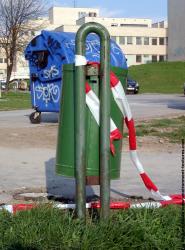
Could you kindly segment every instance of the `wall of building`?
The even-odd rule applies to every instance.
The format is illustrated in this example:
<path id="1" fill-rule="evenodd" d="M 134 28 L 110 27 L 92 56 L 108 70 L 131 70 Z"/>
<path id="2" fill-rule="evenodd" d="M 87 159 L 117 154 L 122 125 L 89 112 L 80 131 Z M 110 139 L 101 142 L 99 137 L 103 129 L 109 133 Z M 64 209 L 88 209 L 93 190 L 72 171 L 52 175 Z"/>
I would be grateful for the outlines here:
<path id="1" fill-rule="evenodd" d="M 49 19 L 51 23 L 52 24 L 60 26 L 63 25 L 76 25 L 76 20 L 84 16 L 94 16 L 98 17 L 99 15 L 99 9 L 91 8 L 76 8 L 58 7 L 53 7 L 49 9 Z"/>
<path id="2" fill-rule="evenodd" d="M 168 32 L 168 57 L 169 61 L 178 61 L 185 60 L 185 0 L 168 0 L 168 27 L 169 25 Z"/>
<path id="3" fill-rule="evenodd" d="M 115 18 L 97 17 L 89 17 L 85 16 L 87 17 L 83 17 L 78 20 L 77 20 L 76 24 L 78 25 L 82 25 L 84 23 L 94 21 L 98 22 L 105 26 L 112 27 L 147 27 L 151 27 L 152 25 L 152 21 L 151 19 L 133 18 Z"/>

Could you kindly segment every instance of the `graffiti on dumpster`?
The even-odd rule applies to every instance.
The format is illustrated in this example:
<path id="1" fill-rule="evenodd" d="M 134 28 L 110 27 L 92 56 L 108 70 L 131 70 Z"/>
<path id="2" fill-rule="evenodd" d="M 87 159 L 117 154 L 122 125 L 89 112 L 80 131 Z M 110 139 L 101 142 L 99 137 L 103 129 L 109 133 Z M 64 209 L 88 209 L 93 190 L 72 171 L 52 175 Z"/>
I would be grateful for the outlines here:
<path id="1" fill-rule="evenodd" d="M 86 55 L 87 57 L 89 53 L 93 59 L 90 60 L 96 59 L 94 60 L 99 60 L 100 56 L 100 41 L 96 39 L 92 40 L 86 40 Z M 114 64 L 118 66 L 117 63 L 117 56 L 121 55 L 120 56 L 120 59 L 122 59 L 122 51 L 113 40 L 111 43 L 111 55 L 112 59 L 114 62 Z M 74 52 L 75 45 L 75 41 L 76 40 L 72 39 L 69 41 L 65 42 L 65 47 L 72 50 Z M 124 61 L 123 61 L 119 63 L 122 64 L 120 65 L 124 64 Z"/>
<path id="2" fill-rule="evenodd" d="M 51 79 L 57 77 L 59 75 L 59 71 L 56 67 L 55 65 L 52 65 L 50 69 L 45 69 L 43 72 L 44 78 L 47 79 Z"/>
<path id="3" fill-rule="evenodd" d="M 56 51 L 61 48 L 61 44 L 56 40 L 50 36 L 48 38 L 48 46 L 52 52 L 53 53 Z"/>
<path id="4" fill-rule="evenodd" d="M 59 86 L 52 83 L 48 84 L 42 84 L 41 82 L 41 84 L 35 87 L 35 93 L 36 97 L 38 100 L 42 100 L 45 104 L 46 108 L 48 105 L 48 103 L 58 103 L 59 101 L 60 95 L 60 91 Z"/>

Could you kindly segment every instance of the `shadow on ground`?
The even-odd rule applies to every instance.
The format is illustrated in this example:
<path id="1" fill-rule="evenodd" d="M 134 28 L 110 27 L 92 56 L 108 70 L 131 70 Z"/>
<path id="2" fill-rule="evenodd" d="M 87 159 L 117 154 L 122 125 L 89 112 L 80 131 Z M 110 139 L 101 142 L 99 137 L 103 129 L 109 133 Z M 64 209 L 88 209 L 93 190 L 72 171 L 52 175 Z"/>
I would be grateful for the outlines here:
<path id="1" fill-rule="evenodd" d="M 168 108 L 181 110 L 185 110 L 185 96 L 182 96 L 182 100 L 180 101 L 173 101 L 173 100 L 168 103 Z"/>
<path id="2" fill-rule="evenodd" d="M 59 113 L 52 112 L 52 113 L 47 112 L 43 112 L 42 114 L 41 112 L 41 123 L 58 123 L 58 121 Z M 24 115 L 29 119 L 30 114 L 33 112 L 29 112 L 31 113 L 27 115 Z M 33 111 L 34 113 L 34 110 Z"/>
<path id="3" fill-rule="evenodd" d="M 46 187 L 46 190 L 48 194 L 49 197 L 51 197 L 51 199 L 65 200 L 69 200 L 73 201 L 75 198 L 75 179 L 73 178 L 68 178 L 61 176 L 57 175 L 55 169 L 55 158 L 52 158 L 45 162 Z M 98 198 L 91 186 L 87 186 L 86 189 L 86 200 L 89 201 Z"/>

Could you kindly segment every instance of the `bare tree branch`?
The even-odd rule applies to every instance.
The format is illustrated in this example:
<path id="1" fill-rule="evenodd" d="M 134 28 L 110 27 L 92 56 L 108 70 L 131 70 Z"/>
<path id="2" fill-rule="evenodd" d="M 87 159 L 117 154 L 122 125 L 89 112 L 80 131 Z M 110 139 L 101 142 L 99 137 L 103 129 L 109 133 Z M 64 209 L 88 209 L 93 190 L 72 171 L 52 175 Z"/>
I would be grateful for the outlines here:
<path id="1" fill-rule="evenodd" d="M 38 18 L 43 17 L 46 12 L 45 5 L 46 7 L 46 0 L 0 0 L 0 42 L 1 46 L 4 50 L 6 56 L 7 66 L 7 87 L 9 87 L 9 83 L 12 71 L 14 64 L 14 60 L 16 57 L 17 52 L 22 51 L 25 45 L 28 40 L 28 32 L 35 31 L 43 28 L 43 24 L 37 20 Z"/>

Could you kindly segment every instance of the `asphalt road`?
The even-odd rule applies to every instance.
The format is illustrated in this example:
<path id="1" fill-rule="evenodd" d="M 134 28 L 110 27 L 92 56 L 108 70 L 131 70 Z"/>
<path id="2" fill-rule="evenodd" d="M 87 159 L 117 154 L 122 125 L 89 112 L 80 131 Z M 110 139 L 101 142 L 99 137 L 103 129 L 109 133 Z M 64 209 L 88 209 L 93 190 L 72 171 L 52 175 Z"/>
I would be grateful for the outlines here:
<path id="1" fill-rule="evenodd" d="M 184 115 L 185 113 L 185 96 L 181 95 L 177 95 L 149 94 L 143 94 L 139 95 L 128 95 L 128 100 L 131 106 L 132 111 L 133 113 L 133 117 L 136 119 L 144 119 L 160 117 L 173 116 L 181 114 Z"/>
<path id="2" fill-rule="evenodd" d="M 177 95 L 147 94 L 141 94 L 139 95 L 127 95 L 128 99 L 133 115 L 134 119 L 146 119 L 160 117 L 174 116 L 182 114 L 183 116 L 185 113 L 185 96 L 181 95 Z M 0 127 L 32 127 L 33 125 L 28 122 L 29 118 L 28 118 L 32 110 L 20 110 L 16 111 L 5 111 L 7 112 L 1 111 L 0 114 Z M 58 120 L 58 114 L 54 113 L 42 113 L 42 125 L 48 123 L 56 123 Z"/>
<path id="3" fill-rule="evenodd" d="M 43 147 L 38 148 L 36 143 L 28 148 L 17 148 L 15 140 L 15 147 L 0 147 L 0 201 L 9 202 L 11 199 L 11 191 L 22 188 L 45 188 L 50 193 L 70 197 L 74 195 L 74 181 L 55 175 L 55 159 L 56 147 L 50 149 Z M 180 193 L 181 150 L 180 146 L 173 151 L 166 149 L 164 144 L 164 151 L 158 151 L 153 150 L 147 151 L 141 151 L 139 155 L 143 164 L 147 171 L 163 193 Z M 150 118 L 172 116 L 181 115 L 185 115 L 185 97 L 178 95 L 144 95 L 129 95 L 128 97 L 134 117 L 137 119 L 146 119 Z M 126 195 L 137 195 L 147 198 L 152 196 L 144 187 L 142 183 L 130 161 L 128 151 L 126 149 L 122 154 L 121 179 L 118 181 L 111 181 L 111 197 L 122 198 Z M 31 128 L 39 126 L 44 128 L 46 124 L 56 126 L 58 118 L 58 114 L 43 114 L 41 125 L 36 125 L 30 124 L 28 117 L 32 110 L 23 110 L 21 111 L 16 111 L 0 112 L 0 128 L 17 128 L 17 132 L 22 128 Z M 100 189 L 96 188 L 87 187 L 88 195 L 98 194 Z"/>

